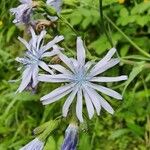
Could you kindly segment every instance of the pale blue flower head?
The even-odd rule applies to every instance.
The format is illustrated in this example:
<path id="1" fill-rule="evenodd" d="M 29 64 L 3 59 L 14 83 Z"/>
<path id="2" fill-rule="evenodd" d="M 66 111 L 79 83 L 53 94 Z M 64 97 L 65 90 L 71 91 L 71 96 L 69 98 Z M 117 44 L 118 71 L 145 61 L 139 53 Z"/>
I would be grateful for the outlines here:
<path id="1" fill-rule="evenodd" d="M 38 77 L 39 67 L 48 72 L 51 74 L 53 74 L 53 72 L 43 60 L 44 57 L 51 57 L 58 54 L 62 48 L 61 48 L 57 45 L 56 44 L 64 39 L 64 37 L 62 36 L 57 36 L 51 41 L 44 45 L 43 40 L 44 36 L 46 35 L 46 31 L 43 31 L 38 35 L 37 36 L 32 28 L 30 29 L 32 37 L 30 41 L 28 42 L 25 40 L 19 37 L 19 40 L 24 44 L 27 49 L 26 54 L 24 58 L 16 58 L 17 61 L 23 64 L 25 69 L 22 75 L 22 81 L 17 91 L 17 92 L 21 92 L 30 84 L 33 89 L 38 83 Z M 51 51 L 47 51 L 50 50 L 51 48 Z"/>
<path id="2" fill-rule="evenodd" d="M 115 54 L 116 50 L 115 48 L 110 49 L 110 50 L 103 59 L 102 59 L 97 63 L 95 64 L 91 62 L 86 62 L 85 59 L 86 58 L 84 44 L 83 46 L 83 42 L 79 36 L 77 39 L 77 59 L 69 58 L 65 55 L 61 53 L 58 55 L 60 59 L 64 62 L 67 67 L 67 68 L 64 67 L 60 65 L 50 65 L 50 68 L 52 68 L 56 70 L 61 73 L 54 75 L 43 75 L 39 76 L 39 80 L 45 82 L 53 82 L 66 83 L 65 85 L 58 88 L 46 95 L 41 98 L 42 103 L 45 105 L 58 101 L 58 100 L 67 95 L 69 95 L 68 96 L 63 106 L 63 116 L 66 117 L 68 113 L 70 105 L 71 105 L 74 99 L 76 100 L 76 115 L 80 122 L 83 122 L 82 110 L 83 104 L 83 100 L 84 98 L 87 109 L 88 114 L 90 119 L 93 117 L 94 113 L 94 107 L 96 111 L 99 116 L 101 109 L 101 107 L 105 109 L 107 111 L 112 114 L 115 113 L 113 109 L 109 104 L 100 94 L 101 93 L 105 94 L 111 97 L 118 99 L 122 99 L 121 95 L 115 91 L 109 88 L 103 86 L 98 83 L 100 83 L 115 82 L 125 80 L 127 80 L 127 76 L 107 77 L 103 76 L 102 73 L 109 69 L 118 64 L 120 60 L 117 58 L 113 58 L 111 57 Z"/>
<path id="3" fill-rule="evenodd" d="M 15 14 L 15 20 L 14 18 L 13 23 L 18 24 L 29 24 L 31 16 L 33 6 L 32 4 L 32 0 L 18 0 L 21 2 L 21 6 L 20 4 L 19 6 L 15 8 L 11 8 L 10 11 L 14 16 Z"/>
<path id="4" fill-rule="evenodd" d="M 78 126 L 72 123 L 73 124 L 70 124 L 67 128 L 65 132 L 65 137 L 61 150 L 76 150 L 77 143 L 78 139 Z"/>
<path id="5" fill-rule="evenodd" d="M 46 4 L 51 6 L 52 7 L 56 10 L 57 14 L 60 14 L 61 10 L 62 2 L 62 0 L 47 0 L 46 3 Z M 56 16 L 48 16 L 48 17 L 51 21 L 55 21 L 59 18 Z"/>
<path id="6" fill-rule="evenodd" d="M 29 143 L 20 149 L 21 150 L 43 150 L 44 146 L 44 143 L 37 138 L 36 138 Z"/>

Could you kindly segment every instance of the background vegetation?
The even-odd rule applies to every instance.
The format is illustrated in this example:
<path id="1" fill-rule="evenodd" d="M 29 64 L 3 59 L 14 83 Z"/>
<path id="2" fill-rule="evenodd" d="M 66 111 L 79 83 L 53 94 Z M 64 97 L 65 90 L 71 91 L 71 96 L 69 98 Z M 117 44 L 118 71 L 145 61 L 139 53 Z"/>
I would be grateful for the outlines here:
<path id="1" fill-rule="evenodd" d="M 113 42 L 116 46 L 121 60 L 120 66 L 107 72 L 107 75 L 114 75 L 125 74 L 130 76 L 127 82 L 118 84 L 108 84 L 106 85 L 124 94 L 124 98 L 122 102 L 105 97 L 109 101 L 116 111 L 113 117 L 104 111 L 102 111 L 100 117 L 95 116 L 91 121 L 87 119 L 85 123 L 81 126 L 80 133 L 80 140 L 78 146 L 78 150 L 146 150 L 150 149 L 150 2 L 147 0 L 104 0 L 104 14 L 105 12 L 104 22 Z M 19 83 L 11 83 L 7 81 L 20 78 L 20 72 L 17 71 L 18 65 L 15 61 L 16 56 L 23 56 L 24 46 L 17 41 L 17 36 L 28 37 L 23 27 L 17 27 L 11 22 L 14 16 L 10 16 L 9 9 L 15 7 L 19 4 L 18 0 L 1 0 L 0 3 L 0 150 L 17 150 L 23 145 L 30 141 L 34 137 L 32 132 L 34 128 L 47 121 L 61 115 L 61 107 L 64 101 L 63 100 L 49 106 L 43 107 L 39 100 L 40 96 L 45 94 L 59 85 L 47 84 L 40 84 L 36 95 L 29 92 L 25 92 L 15 95 L 15 92 L 18 87 Z M 87 47 L 88 59 L 96 61 L 102 57 L 111 46 L 110 45 L 102 27 L 102 21 L 100 21 L 98 0 L 64 0 L 63 10 L 62 15 L 85 40 Z M 50 35 L 64 34 L 65 40 L 62 45 L 65 49 L 68 55 L 75 55 L 75 44 L 76 34 L 64 23 L 60 21 L 56 24 L 59 26 L 52 31 L 52 28 L 48 28 Z M 64 132 L 67 126 L 66 121 L 59 126 L 57 130 L 51 134 L 45 147 L 45 150 L 55 150 L 60 149 L 60 146 L 63 140 Z"/>

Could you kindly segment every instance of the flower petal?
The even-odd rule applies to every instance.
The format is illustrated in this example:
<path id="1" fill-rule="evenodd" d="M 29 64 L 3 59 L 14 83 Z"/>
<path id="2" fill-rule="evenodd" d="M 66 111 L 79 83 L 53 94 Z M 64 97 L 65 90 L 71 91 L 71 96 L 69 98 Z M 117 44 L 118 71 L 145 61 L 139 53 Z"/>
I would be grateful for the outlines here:
<path id="1" fill-rule="evenodd" d="M 83 92 L 85 99 L 85 101 L 88 113 L 90 119 L 93 117 L 94 113 L 94 108 L 90 98 L 85 89 L 83 87 Z"/>
<path id="2" fill-rule="evenodd" d="M 35 32 L 31 26 L 30 30 L 32 37 L 31 41 L 30 42 L 32 45 L 34 50 L 36 47 L 38 37 L 35 33 Z"/>
<path id="3" fill-rule="evenodd" d="M 47 82 L 54 83 L 52 82 L 56 83 L 54 82 L 58 83 L 61 82 L 59 83 L 66 82 L 70 82 L 71 80 L 71 76 L 63 74 L 53 75 L 45 75 L 41 74 L 43 75 L 39 74 L 41 75 L 38 77 L 38 80 L 43 82 Z"/>
<path id="4" fill-rule="evenodd" d="M 51 41 L 44 46 L 43 45 L 42 51 L 44 52 L 53 47 L 53 45 L 54 45 L 59 42 L 63 40 L 64 38 L 62 35 L 61 36 L 57 36 Z"/>
<path id="5" fill-rule="evenodd" d="M 84 66 L 85 62 L 85 49 L 83 45 L 83 42 L 80 36 L 79 38 L 78 36 L 77 41 L 77 57 L 78 63 L 81 67 Z"/>
<path id="6" fill-rule="evenodd" d="M 54 65 L 49 65 L 49 67 L 54 69 L 60 72 L 60 73 L 72 75 L 72 72 L 67 69 L 64 67 L 58 64 Z"/>
<path id="7" fill-rule="evenodd" d="M 95 95 L 100 101 L 101 106 L 108 112 L 111 114 L 115 113 L 114 112 L 113 108 L 112 108 L 108 102 L 104 99 L 103 100 L 103 96 L 102 98 L 96 91 L 95 94 Z"/>
<path id="8" fill-rule="evenodd" d="M 112 59 L 108 62 L 106 62 L 108 63 L 104 65 L 106 66 L 100 67 L 95 71 L 93 71 L 93 69 L 90 71 L 89 76 L 95 76 L 101 73 L 102 73 L 107 70 L 111 68 L 120 62 L 120 60 L 116 58 L 117 59 Z M 94 68 L 94 70 L 95 70 L 95 69 Z"/>
<path id="9" fill-rule="evenodd" d="M 113 48 L 109 50 L 109 51 L 104 58 L 99 61 L 93 68 L 93 69 L 90 71 L 95 72 L 100 68 L 107 64 L 108 61 L 110 61 L 111 57 L 115 54 L 116 50 L 117 49 Z"/>
<path id="10" fill-rule="evenodd" d="M 94 77 L 89 81 L 96 82 L 116 82 L 120 81 L 127 80 L 128 77 L 124 75 L 123 76 L 113 77 Z"/>
<path id="11" fill-rule="evenodd" d="M 65 85 L 56 89 L 50 93 L 42 97 L 41 100 L 42 101 L 49 99 L 52 99 L 68 91 L 68 90 L 72 90 L 72 88 L 76 85 L 74 83 L 70 83 L 70 84 Z"/>
<path id="12" fill-rule="evenodd" d="M 77 117 L 81 123 L 82 121 L 83 123 L 83 118 L 82 113 L 83 103 L 82 105 L 83 101 L 82 103 L 83 94 L 82 96 L 82 91 L 80 88 L 77 94 L 77 98 L 76 107 L 76 113 Z"/>
<path id="13" fill-rule="evenodd" d="M 31 62 L 30 61 L 28 58 L 24 58 L 16 57 L 15 61 L 16 59 L 16 61 L 25 65 L 26 65 Z"/>
<path id="14" fill-rule="evenodd" d="M 47 32 L 45 30 L 41 31 L 41 32 L 37 39 L 37 44 L 36 49 L 38 52 L 40 48 L 40 44 L 43 44 L 41 42 L 46 34 Z"/>
<path id="15" fill-rule="evenodd" d="M 96 90 L 105 94 L 111 97 L 121 100 L 122 98 L 122 96 L 120 94 L 113 90 L 100 85 L 95 84 L 91 83 L 88 83 L 88 85 L 94 89 L 96 89 Z"/>
<path id="16" fill-rule="evenodd" d="M 33 68 L 32 78 L 33 80 L 32 87 L 34 88 L 38 83 L 38 74 L 39 70 L 38 65 L 35 65 L 31 68 Z"/>
<path id="17" fill-rule="evenodd" d="M 96 95 L 95 97 L 95 92 L 97 92 L 88 86 L 85 86 L 85 89 L 93 104 L 95 108 L 98 115 L 100 115 L 101 105 L 99 99 L 97 99 Z"/>
<path id="18" fill-rule="evenodd" d="M 47 105 L 57 101 L 59 100 L 68 94 L 73 90 L 71 89 L 70 89 L 66 91 L 65 92 L 60 94 L 61 95 L 57 95 L 57 96 L 50 99 L 46 99 L 42 101 L 43 106 L 44 105 Z"/>
<path id="19" fill-rule="evenodd" d="M 42 54 L 42 58 L 45 57 L 51 57 L 55 55 L 58 55 L 62 49 L 63 51 L 64 49 L 56 45 L 53 45 L 53 50 L 50 52 L 45 52 Z"/>
<path id="20" fill-rule="evenodd" d="M 42 54 L 42 58 L 47 57 L 51 57 L 57 54 L 55 51 L 49 51 L 51 52 L 46 52 Z"/>
<path id="21" fill-rule="evenodd" d="M 51 7 L 55 8 L 56 12 L 59 13 L 60 13 L 61 10 L 62 0 L 47 0 L 46 3 L 48 5 L 53 6 Z"/>
<path id="22" fill-rule="evenodd" d="M 39 65 L 43 70 L 44 70 L 50 73 L 51 74 L 55 74 L 53 72 L 48 66 L 45 62 L 41 61 L 40 60 Z"/>
<path id="23" fill-rule="evenodd" d="M 33 1 L 31 0 L 18 0 L 22 3 L 26 3 L 29 4 Z"/>
<path id="24" fill-rule="evenodd" d="M 88 72 L 90 68 L 93 64 L 91 61 L 88 61 L 85 65 L 85 71 Z"/>
<path id="25" fill-rule="evenodd" d="M 78 89 L 76 86 L 68 97 L 63 106 L 62 113 L 63 111 L 63 116 L 66 117 L 68 113 L 69 109 L 70 106 L 74 99 Z"/>
<path id="26" fill-rule="evenodd" d="M 68 66 L 71 71 L 75 73 L 74 65 L 72 61 L 70 60 L 72 59 L 70 59 L 65 55 L 61 53 L 58 54 L 60 55 L 58 55 L 61 60 Z"/>
<path id="27" fill-rule="evenodd" d="M 18 40 L 23 43 L 28 50 L 31 51 L 31 49 L 29 43 L 27 41 L 20 37 L 18 37 Z"/>
<path id="28" fill-rule="evenodd" d="M 107 101 L 102 98 L 104 97 L 101 97 L 93 88 L 93 91 L 92 91 L 94 95 L 94 98 L 98 100 L 99 100 L 100 104 L 105 110 L 111 114 L 115 113 L 114 112 L 114 110 L 113 109 Z M 94 87 L 90 86 L 88 87 L 92 88 Z"/>
<path id="29" fill-rule="evenodd" d="M 45 143 L 41 141 L 37 138 L 36 138 L 30 142 L 26 145 L 19 150 L 43 150 L 44 144 Z"/>
<path id="30" fill-rule="evenodd" d="M 16 92 L 19 92 L 20 93 L 27 87 L 31 80 L 32 74 L 32 68 L 31 67 L 27 67 L 24 71 L 22 75 L 22 81 L 19 87 Z"/>

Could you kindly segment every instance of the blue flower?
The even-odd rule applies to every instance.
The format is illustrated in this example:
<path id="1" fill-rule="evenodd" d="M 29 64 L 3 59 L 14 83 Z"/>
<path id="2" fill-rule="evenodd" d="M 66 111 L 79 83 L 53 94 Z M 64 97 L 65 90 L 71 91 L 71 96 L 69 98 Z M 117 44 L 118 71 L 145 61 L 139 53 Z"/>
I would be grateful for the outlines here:
<path id="1" fill-rule="evenodd" d="M 67 129 L 66 129 L 64 142 L 62 146 L 61 150 L 76 150 L 77 143 L 78 139 L 78 126 L 77 126 L 74 124 L 70 124 Z"/>
<path id="2" fill-rule="evenodd" d="M 44 143 L 37 138 L 36 138 L 29 143 L 20 149 L 21 150 L 43 150 L 44 146 Z"/>
<path id="3" fill-rule="evenodd" d="M 14 18 L 13 23 L 18 24 L 29 24 L 31 16 L 33 5 L 33 4 L 32 0 L 20 0 L 21 3 L 23 3 L 16 8 L 12 8 L 11 7 L 10 12 L 15 15 L 15 20 Z"/>
<path id="4" fill-rule="evenodd" d="M 62 1 L 63 0 L 47 0 L 46 3 L 48 5 L 49 5 L 55 9 L 58 15 L 61 11 Z M 48 17 L 51 21 L 55 21 L 59 18 L 56 16 L 48 16 Z"/>
<path id="5" fill-rule="evenodd" d="M 86 62 L 85 60 L 86 56 L 85 53 L 85 49 L 83 45 L 83 42 L 79 36 L 77 39 L 77 59 L 72 58 L 68 58 L 67 56 L 61 53 L 58 55 L 60 59 L 64 62 L 67 67 L 67 68 L 64 67 L 60 65 L 50 65 L 50 67 L 56 70 L 61 73 L 60 74 L 52 75 L 41 75 L 39 76 L 39 80 L 45 82 L 62 83 L 66 83 L 65 85 L 60 87 L 56 89 L 50 93 L 42 97 L 41 100 L 44 105 L 46 105 L 57 101 L 63 97 L 69 94 L 63 106 L 63 116 L 66 117 L 68 113 L 69 109 L 70 106 L 75 98 L 76 96 L 76 115 L 80 122 L 83 122 L 82 111 L 83 104 L 83 100 L 84 98 L 87 109 L 88 114 L 90 119 L 93 117 L 94 113 L 94 107 L 98 115 L 100 115 L 101 107 L 103 108 L 110 113 L 113 114 L 114 112 L 113 108 L 110 105 L 98 92 L 100 92 L 117 99 L 122 99 L 121 95 L 115 91 L 111 89 L 98 84 L 98 83 L 109 82 L 114 82 L 118 81 L 127 80 L 127 76 L 109 77 L 100 76 L 102 73 L 119 63 L 120 60 L 117 58 L 112 58 L 116 51 L 115 47 L 111 49 L 102 60 L 95 64 L 92 62 Z"/>
<path id="6" fill-rule="evenodd" d="M 21 92 L 29 85 L 31 85 L 32 88 L 34 88 L 37 86 L 38 82 L 38 77 L 39 67 L 48 72 L 51 74 L 53 74 L 53 72 L 43 60 L 44 57 L 51 57 L 58 54 L 62 48 L 61 48 L 57 45 L 56 44 L 64 39 L 64 37 L 62 36 L 57 36 L 51 41 L 44 45 L 43 40 L 44 36 L 46 35 L 46 31 L 43 31 L 39 34 L 41 35 L 36 35 L 33 29 L 32 28 L 30 29 L 32 37 L 30 41 L 28 42 L 23 39 L 19 37 L 19 40 L 24 44 L 27 49 L 25 57 L 21 58 L 17 57 L 16 60 L 17 61 L 23 64 L 25 69 L 22 75 L 22 81 L 17 91 L 17 92 Z M 52 49 L 51 51 L 47 51 L 50 49 Z"/>

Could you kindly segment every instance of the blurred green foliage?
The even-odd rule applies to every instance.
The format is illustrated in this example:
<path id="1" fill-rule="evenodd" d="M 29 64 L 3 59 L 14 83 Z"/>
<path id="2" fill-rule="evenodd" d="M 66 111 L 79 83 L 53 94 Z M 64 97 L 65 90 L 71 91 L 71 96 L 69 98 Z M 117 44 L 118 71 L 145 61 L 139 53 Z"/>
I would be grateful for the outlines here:
<path id="1" fill-rule="evenodd" d="M 129 43 L 127 39 L 113 26 L 105 19 L 105 25 L 111 36 L 113 42 L 116 46 L 121 60 L 120 66 L 107 72 L 107 75 L 114 75 L 125 74 L 129 75 L 128 81 L 122 84 L 107 84 L 108 87 L 124 93 L 124 97 L 123 101 L 118 101 L 105 97 L 113 106 L 116 111 L 115 115 L 112 116 L 102 110 L 100 117 L 95 116 L 91 121 L 87 119 L 85 124 L 81 125 L 80 134 L 80 140 L 78 146 L 78 150 L 146 150 L 150 149 L 150 66 L 150 57 L 145 56 L 137 50 L 137 48 Z M 17 150 L 28 142 L 34 137 L 32 133 L 33 129 L 45 122 L 55 118 L 61 114 L 61 107 L 64 101 L 63 100 L 49 106 L 43 107 L 39 100 L 41 96 L 47 93 L 55 87 L 60 85 L 47 84 L 38 86 L 37 94 L 33 94 L 29 92 L 25 92 L 15 95 L 15 92 L 19 84 L 19 80 L 17 83 L 11 83 L 7 81 L 20 78 L 20 74 L 17 70 L 18 64 L 14 61 L 15 57 L 23 54 L 24 49 L 17 39 L 17 36 L 21 36 L 28 37 L 23 27 L 16 27 L 12 22 L 13 16 L 10 15 L 9 10 L 10 8 L 15 7 L 19 4 L 18 0 L 1 0 L 0 3 L 0 150 Z M 99 14 L 99 9 L 98 0 L 64 0 L 62 15 L 72 26 L 86 41 L 88 58 L 95 61 L 102 57 L 110 47 L 109 43 L 103 29 Z M 104 12 L 119 28 L 131 40 L 144 51 L 150 54 L 150 2 L 141 0 L 128 0 L 124 1 L 110 0 L 104 0 Z M 65 52 L 69 55 L 75 55 L 75 44 L 76 34 L 64 22 L 58 21 L 56 30 L 47 29 L 51 35 L 63 34 L 65 36 L 65 40 L 62 46 L 65 47 Z M 51 135 L 47 140 L 47 144 L 45 146 L 45 150 L 56 150 L 60 148 L 67 125 L 64 121 Z"/>

